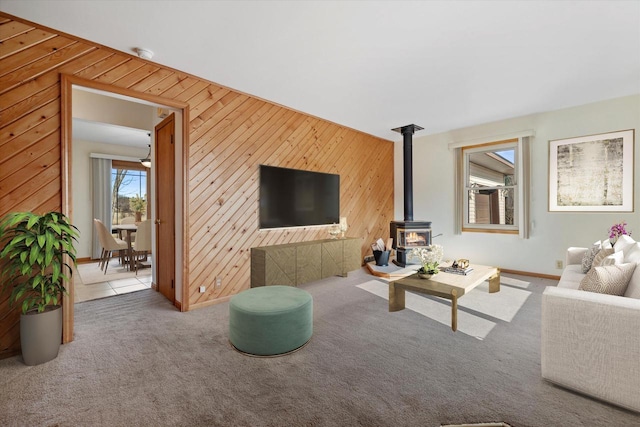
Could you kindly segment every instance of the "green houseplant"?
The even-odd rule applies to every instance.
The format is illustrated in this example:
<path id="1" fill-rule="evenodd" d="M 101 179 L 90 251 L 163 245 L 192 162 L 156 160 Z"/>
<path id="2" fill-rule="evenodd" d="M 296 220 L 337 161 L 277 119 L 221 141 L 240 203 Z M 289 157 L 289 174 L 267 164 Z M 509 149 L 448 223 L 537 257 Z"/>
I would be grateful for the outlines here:
<path id="1" fill-rule="evenodd" d="M 130 199 L 130 206 L 131 210 L 135 213 L 135 222 L 141 222 L 142 218 L 142 213 L 145 213 L 147 203 L 143 195 L 141 198 L 137 193 L 136 196 Z"/>
<path id="2" fill-rule="evenodd" d="M 428 279 L 439 272 L 439 265 L 443 257 L 443 246 L 435 244 L 422 248 L 414 248 L 409 252 L 410 256 L 418 259 L 422 267 L 417 272 L 420 277 Z"/>
<path id="3" fill-rule="evenodd" d="M 8 300 L 12 305 L 21 300 L 20 334 L 23 359 L 27 365 L 36 365 L 54 359 L 57 355 L 61 341 L 62 319 L 61 300 L 66 291 L 64 284 L 72 275 L 72 266 L 76 261 L 75 241 L 77 241 L 78 231 L 76 227 L 70 224 L 67 217 L 61 213 L 51 212 L 40 215 L 29 212 L 15 212 L 7 215 L 0 222 L 0 244 L 2 248 L 0 252 L 0 277 L 3 291 L 12 290 Z"/>

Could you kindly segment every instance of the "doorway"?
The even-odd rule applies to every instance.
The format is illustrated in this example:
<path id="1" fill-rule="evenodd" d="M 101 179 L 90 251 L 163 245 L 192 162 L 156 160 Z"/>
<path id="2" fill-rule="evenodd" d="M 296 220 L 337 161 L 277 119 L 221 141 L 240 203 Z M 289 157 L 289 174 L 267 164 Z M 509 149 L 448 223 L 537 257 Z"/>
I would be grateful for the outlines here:
<path id="1" fill-rule="evenodd" d="M 188 117 L 188 105 L 183 103 L 164 99 L 158 96 L 136 92 L 64 74 L 61 77 L 62 101 L 62 172 L 62 210 L 73 220 L 74 216 L 71 193 L 73 179 L 72 172 L 72 118 L 73 114 L 72 103 L 72 95 L 74 87 L 111 97 L 152 106 L 156 109 L 162 108 L 174 111 L 176 127 L 174 150 L 175 176 L 181 176 L 186 169 L 184 164 L 187 160 L 187 141 L 186 124 Z M 185 311 L 189 308 L 181 302 L 188 301 L 184 294 L 188 294 L 188 289 L 182 286 L 183 268 L 175 268 L 176 264 L 182 266 L 185 255 L 185 246 L 182 242 L 186 233 L 186 226 L 183 220 L 186 216 L 181 212 L 185 211 L 183 186 L 173 186 L 176 212 L 173 233 L 175 237 L 174 256 L 171 262 L 165 264 L 173 264 L 175 269 L 175 276 L 172 299 L 170 298 L 181 311 Z M 73 313 L 74 287 L 72 282 L 69 286 L 69 296 L 65 297 L 63 308 L 63 342 L 69 342 L 73 340 Z M 152 165 L 151 172 L 152 194 L 155 194 L 155 169 Z M 151 215 L 152 222 L 155 218 L 155 212 L 152 208 Z"/>

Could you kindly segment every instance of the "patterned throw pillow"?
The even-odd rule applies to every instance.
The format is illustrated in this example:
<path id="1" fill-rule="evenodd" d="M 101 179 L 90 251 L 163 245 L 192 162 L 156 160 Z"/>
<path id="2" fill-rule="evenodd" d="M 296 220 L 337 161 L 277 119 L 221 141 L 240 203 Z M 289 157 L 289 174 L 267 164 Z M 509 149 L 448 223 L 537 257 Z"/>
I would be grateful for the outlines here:
<path id="1" fill-rule="evenodd" d="M 634 263 L 621 264 L 597 267 L 593 267 L 582 280 L 579 287 L 580 290 L 605 294 L 623 296 L 627 288 L 630 279 L 636 267 Z"/>
<path id="2" fill-rule="evenodd" d="M 582 259 L 581 265 L 582 269 L 582 273 L 587 273 L 591 268 L 594 258 L 598 253 L 601 250 L 599 242 L 597 244 L 593 245 L 590 249 L 586 251 Z"/>
<path id="3" fill-rule="evenodd" d="M 591 268 L 602 266 L 601 265 L 604 259 L 608 256 L 613 254 L 615 249 L 611 248 L 602 248 L 597 254 L 594 258 L 592 264 Z"/>

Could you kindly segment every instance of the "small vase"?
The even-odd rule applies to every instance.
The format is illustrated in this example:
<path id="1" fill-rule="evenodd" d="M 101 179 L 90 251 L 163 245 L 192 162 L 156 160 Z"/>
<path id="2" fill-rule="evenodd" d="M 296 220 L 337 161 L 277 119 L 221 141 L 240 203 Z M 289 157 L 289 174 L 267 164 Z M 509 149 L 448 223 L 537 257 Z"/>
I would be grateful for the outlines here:
<path id="1" fill-rule="evenodd" d="M 419 278 L 428 280 L 429 279 L 433 276 L 433 274 L 423 273 L 418 273 Z"/>

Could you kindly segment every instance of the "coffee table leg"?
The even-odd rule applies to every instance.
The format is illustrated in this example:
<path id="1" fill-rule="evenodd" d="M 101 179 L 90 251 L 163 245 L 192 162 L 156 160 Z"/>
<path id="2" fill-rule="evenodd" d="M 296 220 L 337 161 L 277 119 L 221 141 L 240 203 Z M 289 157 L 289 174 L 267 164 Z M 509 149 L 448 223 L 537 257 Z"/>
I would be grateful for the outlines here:
<path id="1" fill-rule="evenodd" d="M 451 298 L 452 304 L 451 302 L 452 312 L 452 318 L 451 327 L 454 332 L 457 331 L 457 291 L 452 289 L 451 294 Z"/>
<path id="2" fill-rule="evenodd" d="M 497 273 L 489 279 L 489 293 L 493 293 L 501 291 L 500 290 L 500 269 L 497 269 Z"/>
<path id="3" fill-rule="evenodd" d="M 394 282 L 389 282 L 389 312 L 393 312 L 403 310 L 405 307 L 405 289 L 399 286 L 396 286 Z"/>

